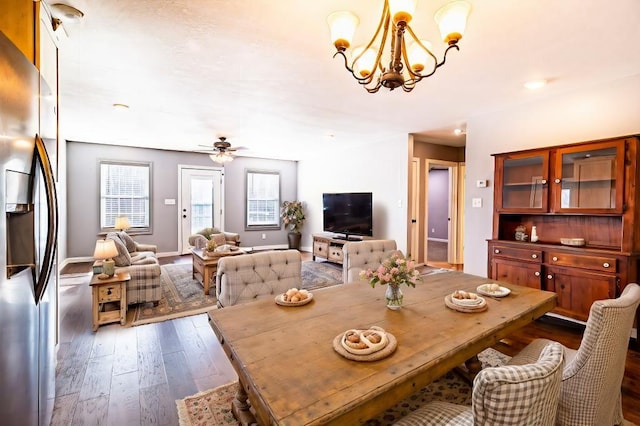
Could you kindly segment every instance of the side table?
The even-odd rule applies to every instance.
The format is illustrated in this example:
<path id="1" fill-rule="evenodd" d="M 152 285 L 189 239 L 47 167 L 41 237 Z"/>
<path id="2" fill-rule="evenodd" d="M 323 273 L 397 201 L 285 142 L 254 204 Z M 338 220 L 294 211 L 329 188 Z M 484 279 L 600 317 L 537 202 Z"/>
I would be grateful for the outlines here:
<path id="1" fill-rule="evenodd" d="M 126 321 L 127 304 L 126 297 L 126 284 L 131 278 L 129 273 L 119 273 L 110 278 L 102 279 L 98 278 L 98 275 L 93 275 L 91 279 L 90 284 L 92 290 L 93 328 L 93 332 L 97 331 L 99 325 L 120 321 L 121 325 L 125 325 Z"/>

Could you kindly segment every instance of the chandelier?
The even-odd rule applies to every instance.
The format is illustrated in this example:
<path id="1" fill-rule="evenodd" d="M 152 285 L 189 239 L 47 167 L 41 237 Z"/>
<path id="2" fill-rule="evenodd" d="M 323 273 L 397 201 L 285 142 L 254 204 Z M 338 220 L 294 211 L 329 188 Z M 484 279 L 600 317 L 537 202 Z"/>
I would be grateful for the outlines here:
<path id="1" fill-rule="evenodd" d="M 471 6 L 468 2 L 462 0 L 454 1 L 440 8 L 435 14 L 434 18 L 439 27 L 443 40 L 448 46 L 440 63 L 432 51 L 430 43 L 417 37 L 409 24 L 414 14 L 417 0 L 384 0 L 384 8 L 377 28 L 372 38 L 366 46 L 353 49 L 350 63 L 346 53 L 351 44 L 359 20 L 356 15 L 348 11 L 334 12 L 327 18 L 331 33 L 332 41 L 337 50 L 334 56 L 341 55 L 344 60 L 345 67 L 369 93 L 376 93 L 382 86 L 391 90 L 401 87 L 406 92 L 410 92 L 419 81 L 434 74 L 445 62 L 447 54 L 451 49 L 459 50 L 457 43 L 462 38 Z M 392 30 L 387 52 L 387 42 L 390 26 Z M 385 64 L 389 59 L 387 68 L 383 63 L 383 56 Z"/>

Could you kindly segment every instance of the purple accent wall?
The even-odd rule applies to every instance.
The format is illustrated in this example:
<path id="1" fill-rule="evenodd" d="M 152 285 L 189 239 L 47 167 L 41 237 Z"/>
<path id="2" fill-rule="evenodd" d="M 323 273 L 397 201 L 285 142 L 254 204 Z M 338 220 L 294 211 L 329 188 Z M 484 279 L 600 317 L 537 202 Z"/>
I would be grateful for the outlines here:
<path id="1" fill-rule="evenodd" d="M 446 240 L 448 239 L 448 222 L 449 186 L 448 169 L 434 169 L 429 171 L 428 182 L 428 237 Z"/>

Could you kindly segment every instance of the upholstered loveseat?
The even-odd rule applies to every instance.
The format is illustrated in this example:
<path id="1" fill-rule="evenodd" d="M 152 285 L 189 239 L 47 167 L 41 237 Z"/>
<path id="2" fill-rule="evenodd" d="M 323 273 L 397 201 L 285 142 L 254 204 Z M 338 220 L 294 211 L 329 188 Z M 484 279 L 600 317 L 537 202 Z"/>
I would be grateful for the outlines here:
<path id="1" fill-rule="evenodd" d="M 365 269 L 376 269 L 384 260 L 389 258 L 393 254 L 397 252 L 397 246 L 395 240 L 365 240 L 357 242 L 348 242 L 343 245 L 343 283 L 349 283 L 359 281 L 359 272 Z"/>
<path id="2" fill-rule="evenodd" d="M 296 250 L 276 250 L 236 256 L 225 257 L 219 260 L 217 269 L 216 282 L 216 293 L 218 308 L 253 301 L 259 298 L 273 297 L 293 287 L 300 288 L 302 282 L 301 265 L 301 254 Z"/>
<path id="3" fill-rule="evenodd" d="M 220 231 L 216 228 L 206 228 L 188 237 L 189 244 L 197 249 L 204 249 L 209 241 L 213 239 L 218 247 L 225 244 L 239 246 L 240 244 L 240 236 L 236 233 Z"/>
<path id="4" fill-rule="evenodd" d="M 133 304 L 151 302 L 157 305 L 162 296 L 161 283 L 161 269 L 156 256 L 157 246 L 148 244 L 143 244 L 135 242 L 125 231 L 119 232 L 109 232 L 105 238 L 113 240 L 118 251 L 118 255 L 113 258 L 116 269 L 116 273 L 123 272 L 129 272 L 131 278 L 127 285 L 127 304 Z"/>

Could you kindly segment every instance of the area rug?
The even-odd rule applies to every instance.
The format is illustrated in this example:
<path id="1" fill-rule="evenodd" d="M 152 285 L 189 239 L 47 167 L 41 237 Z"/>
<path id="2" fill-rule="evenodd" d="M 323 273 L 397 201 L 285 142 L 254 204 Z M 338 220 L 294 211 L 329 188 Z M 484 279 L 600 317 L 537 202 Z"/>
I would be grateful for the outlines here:
<path id="1" fill-rule="evenodd" d="M 342 273 L 343 270 L 341 265 L 328 262 L 304 261 L 302 264 L 302 288 L 308 290 L 320 288 L 338 284 L 343 282 Z"/>
<path id="2" fill-rule="evenodd" d="M 158 306 L 148 303 L 130 306 L 128 316 L 127 325 L 134 326 L 156 322 L 203 313 L 216 307 L 216 300 L 215 295 L 205 295 L 202 285 L 192 277 L 192 264 L 170 264 L 161 266 L 161 285 L 163 294 Z"/>
<path id="3" fill-rule="evenodd" d="M 389 409 L 377 417 L 366 422 L 365 426 L 385 426 L 394 424 L 396 421 L 430 401 L 438 400 L 471 406 L 471 385 L 454 372 L 448 373 Z M 180 426 L 238 425 L 231 411 L 231 402 L 235 394 L 236 386 L 234 382 L 181 399 L 176 401 Z M 478 356 L 484 367 L 503 365 L 511 358 L 491 348 L 481 352 Z"/>

